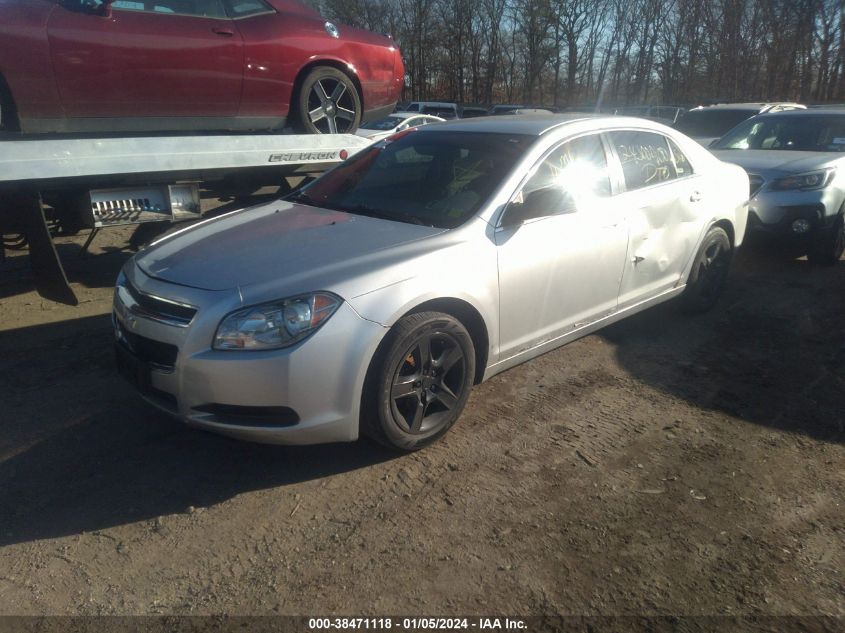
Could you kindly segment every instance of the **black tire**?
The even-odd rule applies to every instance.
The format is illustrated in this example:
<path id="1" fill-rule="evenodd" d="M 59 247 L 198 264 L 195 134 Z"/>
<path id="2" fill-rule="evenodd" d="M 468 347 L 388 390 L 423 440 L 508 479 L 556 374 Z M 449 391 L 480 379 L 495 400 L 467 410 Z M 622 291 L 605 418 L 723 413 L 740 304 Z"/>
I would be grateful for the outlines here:
<path id="1" fill-rule="evenodd" d="M 0 134 L 11 131 L 15 127 L 13 123 L 14 119 L 14 112 L 11 101 L 6 92 L 1 79 L 0 80 Z"/>
<path id="2" fill-rule="evenodd" d="M 20 124 L 14 100 L 8 85 L 2 75 L 0 75 L 0 135 L 5 136 L 10 136 L 17 135 L 20 131 Z"/>
<path id="3" fill-rule="evenodd" d="M 841 213 L 835 221 L 832 227 L 821 231 L 815 238 L 807 254 L 810 262 L 818 265 L 827 266 L 832 266 L 840 259 L 845 249 L 845 222 Z"/>
<path id="4" fill-rule="evenodd" d="M 336 68 L 324 66 L 318 66 L 311 70 L 305 77 L 299 87 L 296 105 L 295 122 L 297 128 L 302 132 L 322 134 L 331 133 L 355 133 L 361 121 L 362 111 L 361 98 L 352 80 L 345 74 Z"/>
<path id="5" fill-rule="evenodd" d="M 396 323 L 380 346 L 371 364 L 364 396 L 361 425 L 364 434 L 389 447 L 405 451 L 417 450 L 433 443 L 449 430 L 460 415 L 468 399 L 475 375 L 475 352 L 472 340 L 465 327 L 451 315 L 435 312 L 422 312 L 406 316 Z"/>
<path id="6" fill-rule="evenodd" d="M 725 230 L 719 227 L 713 227 L 706 233 L 692 266 L 685 289 L 680 298 L 682 309 L 688 313 L 702 313 L 707 311 L 715 305 L 722 292 L 730 267 L 733 255 L 733 249 L 731 241 Z"/>

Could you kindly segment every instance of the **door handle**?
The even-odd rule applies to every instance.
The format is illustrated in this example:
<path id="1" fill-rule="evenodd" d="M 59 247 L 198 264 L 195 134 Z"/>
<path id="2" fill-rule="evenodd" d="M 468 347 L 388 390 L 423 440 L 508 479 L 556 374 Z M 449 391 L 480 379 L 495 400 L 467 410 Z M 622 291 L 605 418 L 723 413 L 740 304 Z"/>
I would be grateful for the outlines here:
<path id="1" fill-rule="evenodd" d="M 699 202 L 702 198 L 702 194 L 698 191 L 696 190 L 691 193 L 690 198 L 689 197 L 690 202 Z"/>
<path id="2" fill-rule="evenodd" d="M 210 30 L 216 34 L 221 36 L 230 37 L 234 35 L 234 30 L 230 29 L 218 27 L 215 27 Z"/>

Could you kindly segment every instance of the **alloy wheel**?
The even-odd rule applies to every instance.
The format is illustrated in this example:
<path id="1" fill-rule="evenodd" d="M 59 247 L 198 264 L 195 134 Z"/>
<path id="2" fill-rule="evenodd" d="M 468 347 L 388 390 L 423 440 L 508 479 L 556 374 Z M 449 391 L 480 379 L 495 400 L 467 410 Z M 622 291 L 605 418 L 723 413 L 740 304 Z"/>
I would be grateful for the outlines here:
<path id="1" fill-rule="evenodd" d="M 308 101 L 308 115 L 311 122 L 321 133 L 344 133 L 352 131 L 356 121 L 355 101 L 346 85 L 341 81 L 332 77 L 326 77 L 316 81 L 309 92 Z"/>
<path id="2" fill-rule="evenodd" d="M 449 422 L 452 411 L 460 402 L 465 383 L 466 361 L 463 350 L 454 336 L 446 332 L 435 331 L 423 334 L 407 351 L 394 374 L 390 394 L 390 407 L 394 420 L 401 429 L 410 434 L 425 434 Z"/>

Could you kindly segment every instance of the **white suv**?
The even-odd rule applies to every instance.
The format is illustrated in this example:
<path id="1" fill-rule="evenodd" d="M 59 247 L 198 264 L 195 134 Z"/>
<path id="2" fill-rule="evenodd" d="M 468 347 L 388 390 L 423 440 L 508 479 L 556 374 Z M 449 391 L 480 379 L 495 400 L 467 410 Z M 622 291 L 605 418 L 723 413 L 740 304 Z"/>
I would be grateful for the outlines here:
<path id="1" fill-rule="evenodd" d="M 706 147 L 735 127 L 752 116 L 759 114 L 800 109 L 806 109 L 806 106 L 795 103 L 728 103 L 705 106 L 699 106 L 688 111 L 680 118 L 676 122 L 673 127 L 695 140 Z"/>

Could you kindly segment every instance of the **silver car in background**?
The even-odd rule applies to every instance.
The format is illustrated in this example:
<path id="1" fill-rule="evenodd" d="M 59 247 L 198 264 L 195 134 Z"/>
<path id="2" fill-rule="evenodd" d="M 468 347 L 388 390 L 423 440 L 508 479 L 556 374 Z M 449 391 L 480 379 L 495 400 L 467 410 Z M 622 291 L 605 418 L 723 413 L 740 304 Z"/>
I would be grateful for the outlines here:
<path id="1" fill-rule="evenodd" d="M 750 180 L 749 231 L 780 235 L 804 242 L 807 247 L 809 260 L 824 265 L 832 265 L 841 258 L 845 246 L 845 111 L 834 109 L 808 109 L 756 116 L 734 128 L 712 146 L 713 153 L 722 160 L 740 165 L 748 172 Z"/>
<path id="2" fill-rule="evenodd" d="M 375 141 L 380 140 L 407 129 L 444 121 L 446 120 L 439 117 L 411 112 L 396 112 L 382 119 L 363 123 L 359 126 L 355 133 L 357 135 Z"/>
<path id="3" fill-rule="evenodd" d="M 117 282 L 113 313 L 119 368 L 149 402 L 195 426 L 249 440 L 280 443 L 354 441 L 363 432 L 385 444 L 407 451 L 423 447 L 444 434 L 460 415 L 473 384 L 634 313 L 677 296 L 692 311 L 708 310 L 718 298 L 735 248 L 745 232 L 748 179 L 742 169 L 720 162 L 699 145 L 670 128 L 638 118 L 568 116 L 491 117 L 418 128 L 376 143 L 288 198 L 215 218 L 160 239 L 128 261 Z"/>

